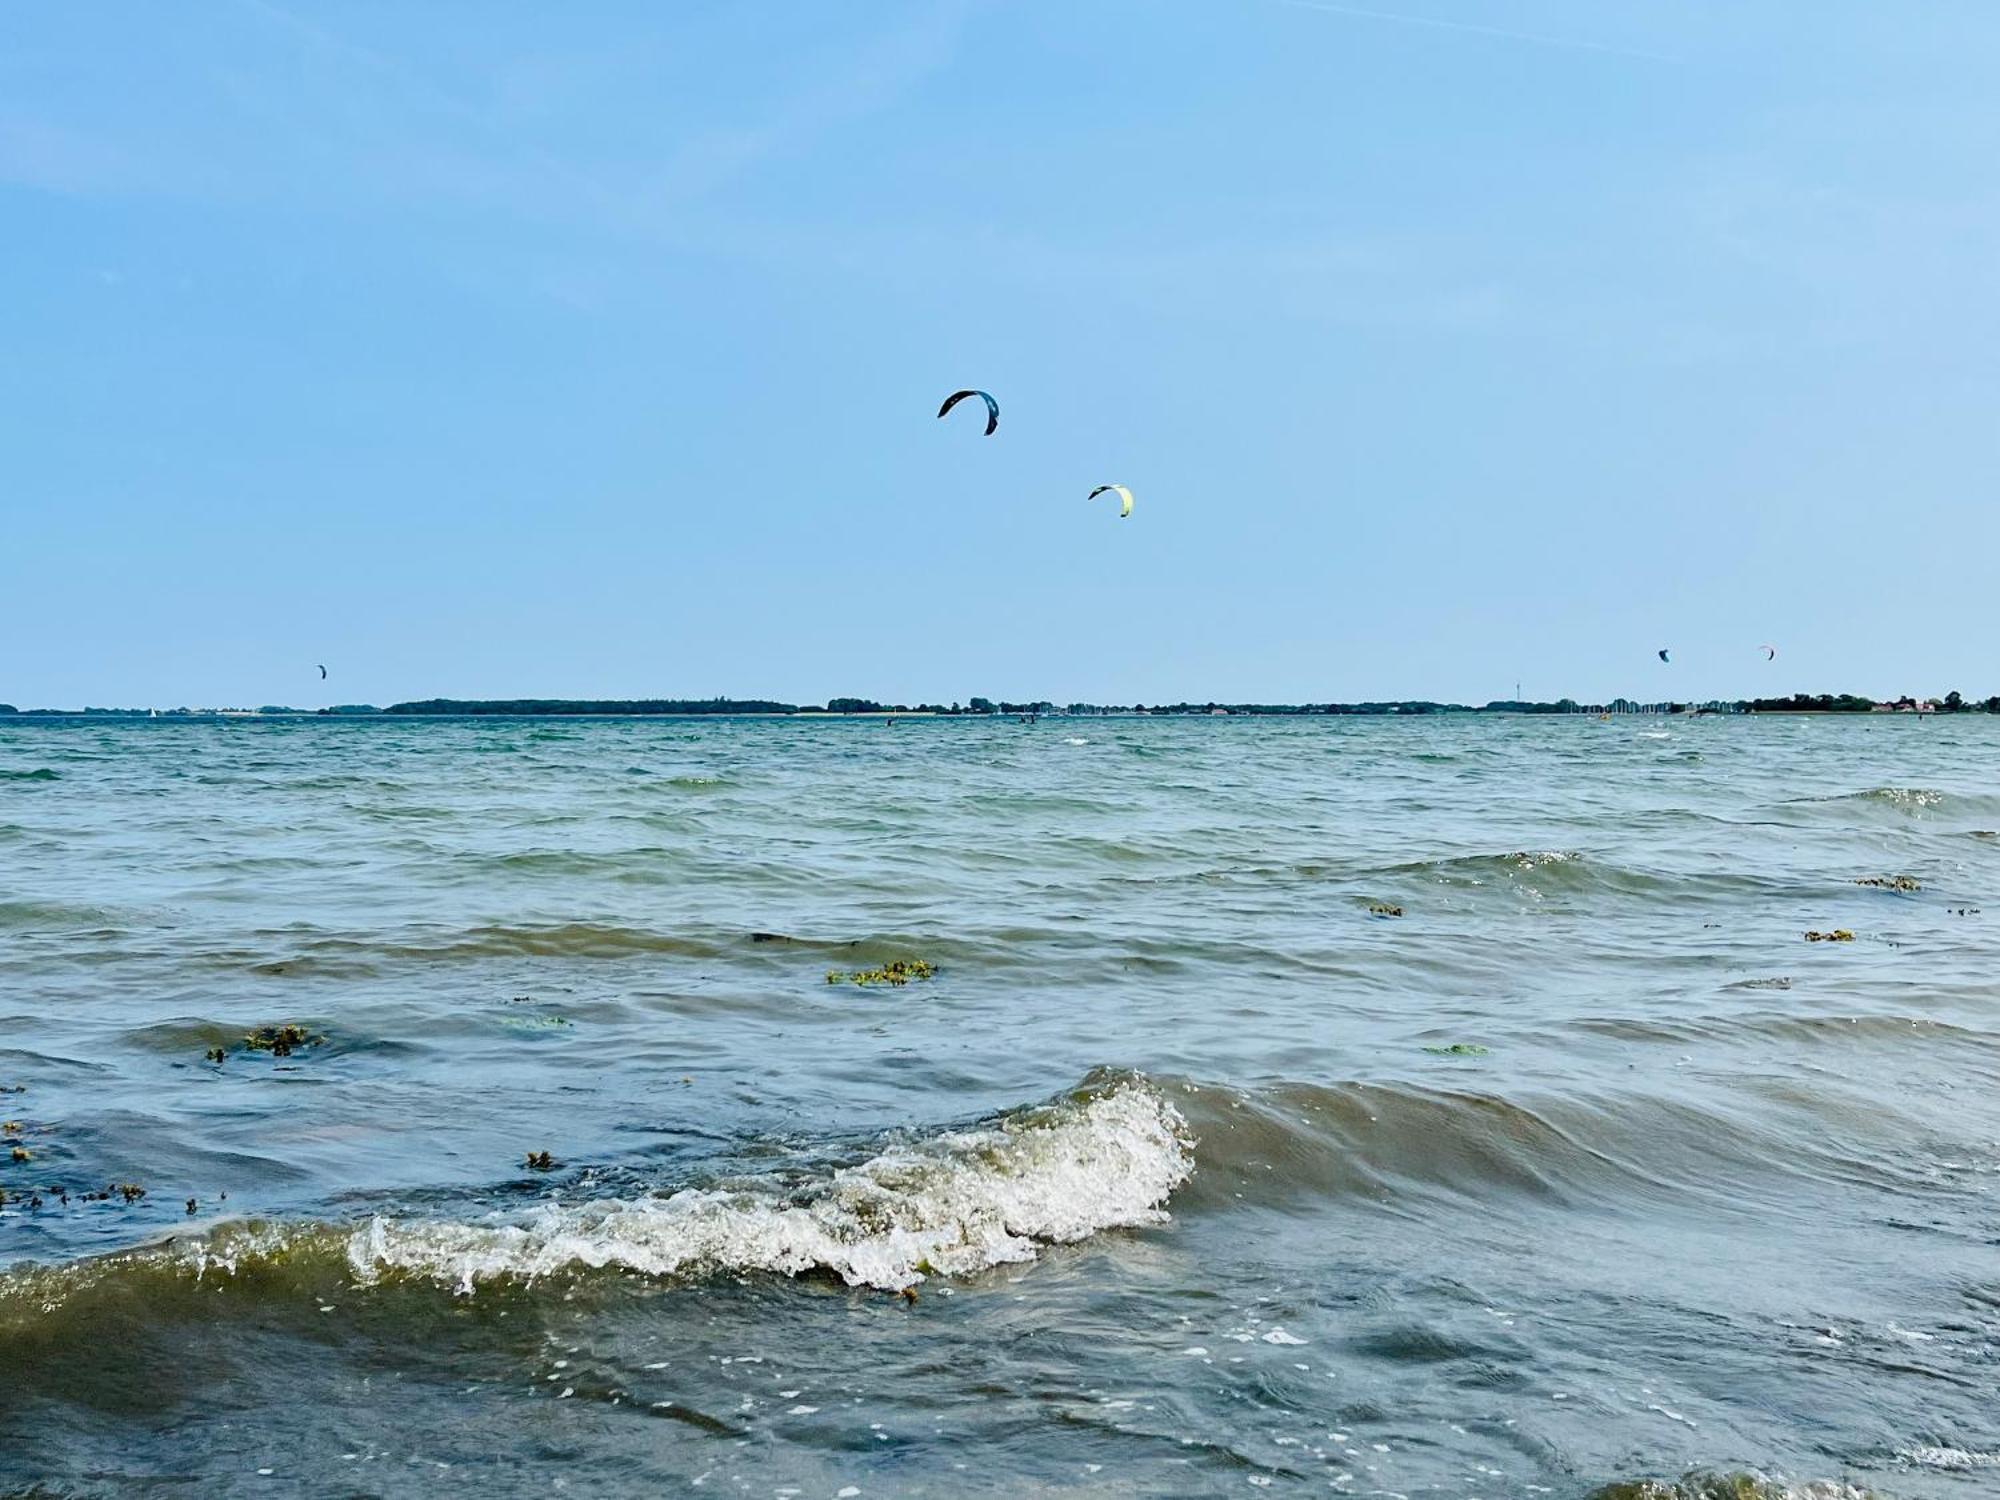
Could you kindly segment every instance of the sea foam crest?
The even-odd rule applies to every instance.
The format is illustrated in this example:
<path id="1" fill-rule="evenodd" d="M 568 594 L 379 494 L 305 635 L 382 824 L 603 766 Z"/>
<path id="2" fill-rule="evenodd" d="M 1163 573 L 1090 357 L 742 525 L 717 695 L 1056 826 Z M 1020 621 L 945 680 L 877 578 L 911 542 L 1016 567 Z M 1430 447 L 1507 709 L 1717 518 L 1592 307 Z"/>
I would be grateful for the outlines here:
<path id="1" fill-rule="evenodd" d="M 659 1276 L 754 1270 L 794 1275 L 823 1269 L 850 1284 L 897 1290 L 936 1275 L 962 1275 L 1007 1262 L 1032 1260 L 1044 1245 L 1078 1241 L 1102 1230 L 1165 1222 L 1164 1202 L 1192 1171 L 1192 1150 L 1181 1115 L 1142 1083 L 1124 1082 L 1097 1093 L 1009 1117 L 986 1129 L 946 1133 L 893 1148 L 806 1186 L 686 1190 L 662 1197 L 545 1205 L 524 1218 L 476 1223 L 401 1221 L 377 1217 L 349 1236 L 347 1258 L 361 1279 L 399 1273 L 443 1282 L 469 1293 L 480 1280 L 535 1277 L 577 1267 L 618 1269 Z"/>
<path id="2" fill-rule="evenodd" d="M 1923 1445 L 1900 1450 L 1896 1456 L 1913 1466 L 1948 1470 L 1962 1470 L 2000 1468 L 2000 1452 L 1983 1452 L 1942 1445 Z"/>

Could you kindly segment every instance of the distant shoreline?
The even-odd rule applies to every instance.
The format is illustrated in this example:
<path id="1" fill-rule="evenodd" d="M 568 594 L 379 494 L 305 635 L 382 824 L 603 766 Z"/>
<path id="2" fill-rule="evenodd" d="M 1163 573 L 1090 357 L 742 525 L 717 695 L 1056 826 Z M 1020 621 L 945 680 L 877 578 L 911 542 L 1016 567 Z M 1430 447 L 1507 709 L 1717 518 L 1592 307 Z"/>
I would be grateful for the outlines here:
<path id="1" fill-rule="evenodd" d="M 824 705 L 796 705 L 767 700 L 708 699 L 566 700 L 562 699 L 418 700 L 381 707 L 359 704 L 312 709 L 273 705 L 256 708 L 147 708 L 20 709 L 0 702 L 0 724 L 73 719 L 219 721 L 314 718 L 357 719 L 591 718 L 950 719 L 1301 717 L 1393 717 L 1514 716 L 1535 717 L 1813 715 L 1948 715 L 1962 713 L 2000 714 L 2000 696 L 1971 701 L 1954 692 L 1936 700 L 1903 697 L 1884 702 L 1853 694 L 1797 694 L 1790 697 L 1700 702 L 1615 700 L 1607 702 L 1496 700 L 1479 706 L 1418 700 L 1310 704 L 1202 703 L 1107 705 L 1089 703 L 1011 702 L 974 698 L 967 703 L 902 705 L 857 698 L 833 698 Z"/>

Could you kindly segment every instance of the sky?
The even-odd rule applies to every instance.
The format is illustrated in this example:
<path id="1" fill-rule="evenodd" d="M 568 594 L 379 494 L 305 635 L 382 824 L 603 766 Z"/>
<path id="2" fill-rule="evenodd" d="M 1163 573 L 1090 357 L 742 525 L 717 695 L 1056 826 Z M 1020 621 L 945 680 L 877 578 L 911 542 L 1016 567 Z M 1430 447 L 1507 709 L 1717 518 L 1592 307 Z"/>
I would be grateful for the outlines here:
<path id="1" fill-rule="evenodd" d="M 2000 9 L 1987 0 L 876 0 L 579 0 L 132 2 L 0 8 L 0 701 L 32 706 L 383 703 L 432 695 L 1263 701 L 1726 696 L 1813 691 L 2000 693 Z M 999 433 L 937 405 L 964 385 L 998 396 Z M 1134 516 L 1086 492 L 1107 481 L 1132 487 Z"/>

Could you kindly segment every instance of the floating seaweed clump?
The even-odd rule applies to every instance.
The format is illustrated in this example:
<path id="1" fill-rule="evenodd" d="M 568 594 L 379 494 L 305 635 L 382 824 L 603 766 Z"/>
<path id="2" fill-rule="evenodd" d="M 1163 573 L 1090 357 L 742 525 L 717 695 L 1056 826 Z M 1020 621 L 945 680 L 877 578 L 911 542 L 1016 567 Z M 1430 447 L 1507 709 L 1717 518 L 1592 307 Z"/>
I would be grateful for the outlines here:
<path id="1" fill-rule="evenodd" d="M 1457 1043 L 1447 1046 L 1427 1046 L 1422 1050 L 1431 1054 L 1445 1056 L 1481 1056 L 1488 1055 L 1489 1049 L 1483 1045 L 1466 1043 Z"/>
<path id="2" fill-rule="evenodd" d="M 82 1202 L 105 1202 L 115 1198 L 120 1198 L 129 1205 L 147 1196 L 147 1189 L 140 1184 L 128 1182 L 108 1184 L 103 1190 L 83 1193 L 79 1195 Z M 52 1192 L 62 1193 L 62 1189 L 51 1189 Z"/>
<path id="3" fill-rule="evenodd" d="M 829 970 L 826 975 L 826 983 L 833 984 L 848 982 L 862 986 L 882 984 L 894 986 L 903 986 L 914 980 L 926 980 L 932 978 L 937 971 L 934 965 L 921 958 L 903 960 L 899 959 L 877 968 L 851 971 Z"/>
<path id="4" fill-rule="evenodd" d="M 1909 893 L 1919 892 L 1922 888 L 1920 882 L 1910 876 L 1899 875 L 1891 877 L 1869 877 L 1857 878 L 1853 883 L 1859 886 Z"/>
<path id="5" fill-rule="evenodd" d="M 289 1057 L 297 1048 L 323 1045 L 328 1040 L 324 1034 L 313 1034 L 307 1028 L 291 1023 L 278 1026 L 262 1026 L 244 1036 L 243 1043 L 247 1050 L 268 1052 L 275 1057 Z"/>
<path id="6" fill-rule="evenodd" d="M 551 1171 L 557 1166 L 557 1162 L 547 1150 L 537 1152 L 531 1152 L 526 1155 L 525 1164 L 529 1169 L 539 1171 Z"/>
<path id="7" fill-rule="evenodd" d="M 1814 930 L 1807 931 L 1804 935 L 1806 942 L 1854 942 L 1855 935 L 1852 931 L 1844 928 L 1825 932 Z"/>
<path id="8" fill-rule="evenodd" d="M 1371 903 L 1368 907 L 1369 914 L 1377 917 L 1394 918 L 1401 918 L 1404 914 L 1404 909 L 1399 905 L 1384 903 Z"/>
<path id="9" fill-rule="evenodd" d="M 1746 1473 L 1721 1474 L 1696 1472 L 1673 1481 L 1645 1480 L 1612 1483 L 1592 1492 L 1588 1500 L 1876 1500 L 1875 1492 L 1844 1481 L 1819 1481 L 1788 1483 Z"/>
<path id="10" fill-rule="evenodd" d="M 24 1163 L 33 1159 L 32 1152 L 22 1146 L 13 1146 L 11 1150 L 11 1160 L 15 1163 Z"/>

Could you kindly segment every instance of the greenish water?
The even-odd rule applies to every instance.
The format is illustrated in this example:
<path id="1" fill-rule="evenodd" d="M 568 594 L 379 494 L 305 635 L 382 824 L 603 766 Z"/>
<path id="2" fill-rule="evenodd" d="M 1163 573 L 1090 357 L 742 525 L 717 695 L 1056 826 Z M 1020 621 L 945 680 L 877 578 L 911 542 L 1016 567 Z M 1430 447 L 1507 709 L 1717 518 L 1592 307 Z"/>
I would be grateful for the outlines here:
<path id="1" fill-rule="evenodd" d="M 0 1089 L 0 1347 L 0 1483 L 53 1493 L 768 1495 L 1323 1493 L 1567 1497 L 1695 1469 L 1869 1485 L 1888 1497 L 1974 1497 L 2000 1488 L 2000 720 L 904 721 L 72 722 L 0 726 Z M 921 957 L 936 973 L 897 987 L 826 979 Z M 286 1056 L 244 1046 L 246 1034 L 295 1022 L 306 1034 Z"/>

